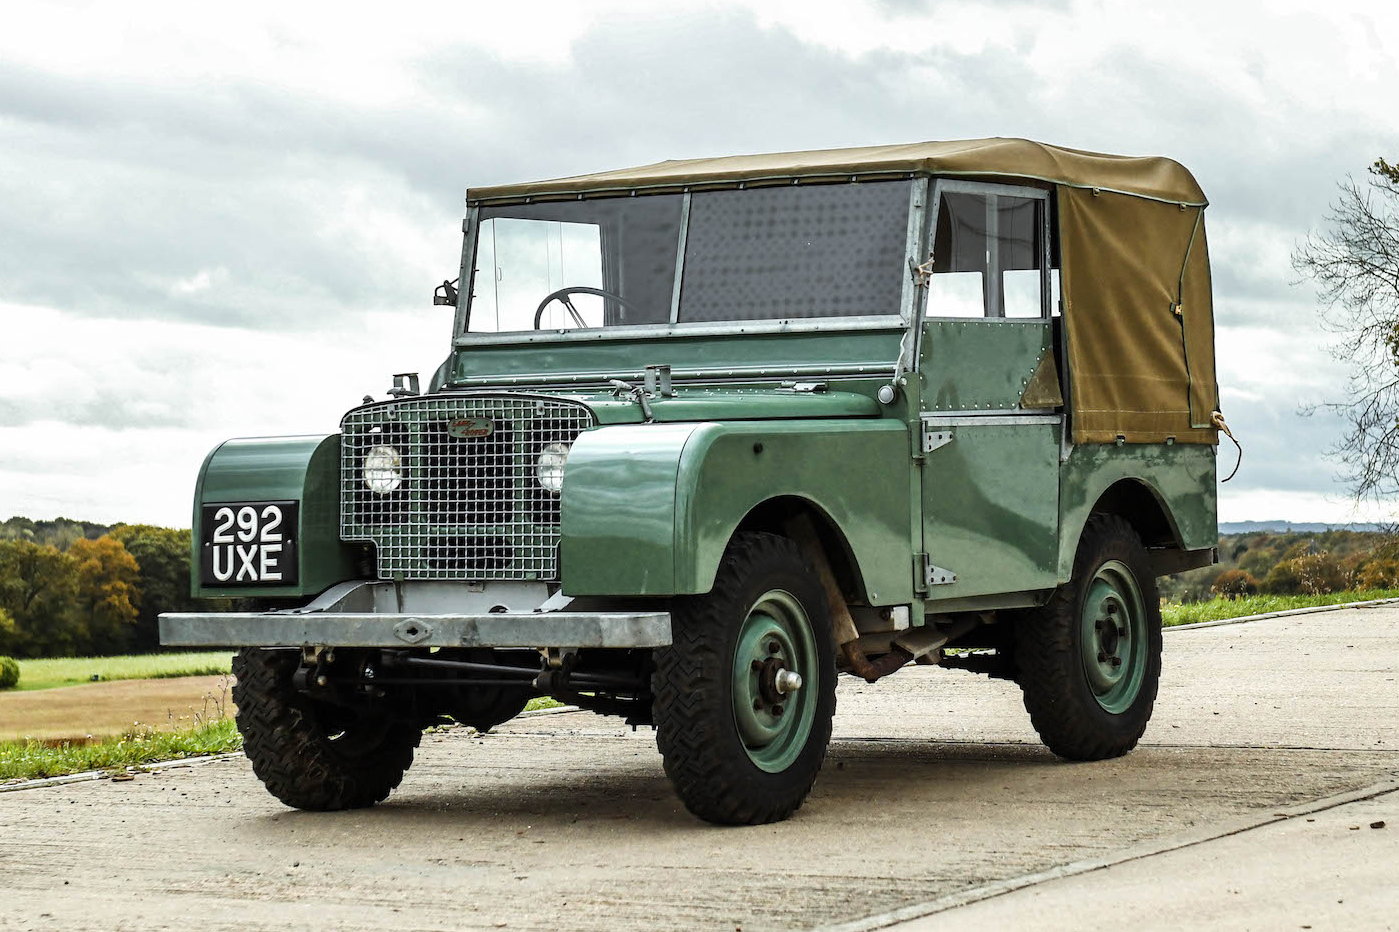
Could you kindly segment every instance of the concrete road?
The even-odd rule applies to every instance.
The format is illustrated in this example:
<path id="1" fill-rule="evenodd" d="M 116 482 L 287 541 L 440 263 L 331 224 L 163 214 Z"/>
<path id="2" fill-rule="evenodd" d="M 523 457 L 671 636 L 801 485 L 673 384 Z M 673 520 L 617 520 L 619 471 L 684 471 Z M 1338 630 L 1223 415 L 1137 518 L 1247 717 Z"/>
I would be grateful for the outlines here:
<path id="1" fill-rule="evenodd" d="M 133 782 L 95 782 L 0 793 L 0 929 L 550 929 L 703 929 L 1092 927 L 1127 922 L 1142 929 L 1231 922 L 1241 928 L 1388 928 L 1399 919 L 1399 608 L 1385 607 L 1167 633 L 1164 688 L 1143 746 L 1124 759 L 1087 765 L 1060 762 L 1038 745 L 1013 685 L 954 671 L 912 667 L 876 686 L 843 683 L 834 744 L 812 799 L 790 822 L 725 830 L 693 821 L 669 792 L 651 736 L 581 711 L 520 720 L 486 737 L 461 730 L 429 736 L 401 790 L 375 810 L 330 814 L 294 813 L 265 795 L 243 759 L 138 776 Z"/>

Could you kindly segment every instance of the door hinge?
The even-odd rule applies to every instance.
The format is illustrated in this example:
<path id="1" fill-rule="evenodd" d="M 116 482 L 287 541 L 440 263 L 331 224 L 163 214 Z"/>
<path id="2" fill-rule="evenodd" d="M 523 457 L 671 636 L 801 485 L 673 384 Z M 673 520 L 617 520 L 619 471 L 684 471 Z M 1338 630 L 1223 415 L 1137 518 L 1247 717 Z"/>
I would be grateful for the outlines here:
<path id="1" fill-rule="evenodd" d="M 915 553 L 916 575 L 916 580 L 923 592 L 934 586 L 947 585 L 957 582 L 957 576 L 953 571 L 934 565 L 927 553 Z"/>
<path id="2" fill-rule="evenodd" d="M 931 427 L 925 420 L 922 424 L 922 450 L 925 454 L 933 451 L 952 442 L 954 438 L 951 429 L 946 427 Z"/>

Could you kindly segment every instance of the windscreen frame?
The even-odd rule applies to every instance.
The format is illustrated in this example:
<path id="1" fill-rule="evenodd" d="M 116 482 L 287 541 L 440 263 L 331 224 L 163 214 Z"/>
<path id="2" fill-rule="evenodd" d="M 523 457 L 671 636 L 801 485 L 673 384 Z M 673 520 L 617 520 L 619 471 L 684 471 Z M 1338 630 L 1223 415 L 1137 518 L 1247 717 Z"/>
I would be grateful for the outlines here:
<path id="1" fill-rule="evenodd" d="M 833 330 L 904 330 L 915 317 L 917 290 L 907 262 L 916 254 L 921 240 L 928 176 L 914 173 L 901 173 L 892 179 L 887 174 L 872 178 L 853 176 L 836 181 L 789 179 L 784 184 L 802 188 L 826 184 L 852 184 L 861 185 L 908 182 L 908 211 L 903 254 L 899 270 L 890 274 L 902 274 L 897 313 L 837 317 L 741 320 L 721 322 L 682 322 L 677 319 L 684 283 L 686 246 L 692 198 L 704 190 L 685 190 L 682 195 L 680 225 L 669 322 L 664 324 L 619 325 L 599 328 L 530 331 L 468 332 L 468 327 L 481 223 L 481 205 L 470 205 L 463 223 L 464 234 L 458 300 L 454 324 L 454 346 L 548 342 L 578 342 L 755 333 L 828 331 Z M 648 194 L 621 195 L 631 197 L 675 195 L 675 190 Z M 586 200 L 594 198 L 579 197 L 569 199 Z"/>

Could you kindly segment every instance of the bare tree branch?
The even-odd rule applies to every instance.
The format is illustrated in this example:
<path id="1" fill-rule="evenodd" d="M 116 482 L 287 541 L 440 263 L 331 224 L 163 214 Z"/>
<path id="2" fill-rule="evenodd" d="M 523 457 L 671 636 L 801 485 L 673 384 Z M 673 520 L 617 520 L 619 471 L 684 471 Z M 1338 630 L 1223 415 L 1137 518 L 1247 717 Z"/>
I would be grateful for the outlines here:
<path id="1" fill-rule="evenodd" d="M 1356 500 L 1385 500 L 1399 494 L 1399 166 L 1380 158 L 1370 168 L 1363 184 L 1350 177 L 1338 185 L 1340 194 L 1327 213 L 1323 230 L 1311 234 L 1293 251 L 1292 262 L 1301 279 L 1314 282 L 1323 306 L 1319 312 L 1324 327 L 1339 337 L 1332 354 L 1351 365 L 1344 399 L 1313 406 L 1309 412 L 1322 408 L 1338 413 L 1347 423 L 1347 434 L 1328 452 L 1341 464 L 1342 474 Z"/>

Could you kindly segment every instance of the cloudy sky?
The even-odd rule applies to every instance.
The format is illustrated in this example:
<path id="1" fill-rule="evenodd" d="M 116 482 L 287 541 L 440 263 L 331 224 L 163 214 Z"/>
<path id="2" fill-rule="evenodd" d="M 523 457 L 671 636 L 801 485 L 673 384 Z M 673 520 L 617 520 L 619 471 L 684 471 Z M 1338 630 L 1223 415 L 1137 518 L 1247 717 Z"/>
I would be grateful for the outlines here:
<path id="1" fill-rule="evenodd" d="M 0 513 L 187 525 L 194 476 L 207 449 L 228 436 L 328 431 L 365 392 L 381 395 L 394 371 L 432 371 L 446 354 L 451 316 L 429 302 L 432 284 L 456 275 L 465 187 L 614 168 L 663 158 L 1004 135 L 1117 153 L 1171 155 L 1192 169 L 1208 194 L 1223 407 L 1248 451 L 1240 476 L 1221 490 L 1220 519 L 1357 520 L 1322 452 L 1338 435 L 1334 419 L 1298 416 L 1299 406 L 1340 397 L 1346 369 L 1327 356 L 1311 289 L 1294 284 L 1288 253 L 1322 218 L 1340 180 L 1381 156 L 1399 159 L 1399 16 L 1368 2 L 918 2 L 911 0 L 620 3 L 396 4 L 359 18 L 348 7 L 245 3 L 221 9 L 185 3 L 73 4 L 52 1 L 8 6 L 0 41 Z"/>

